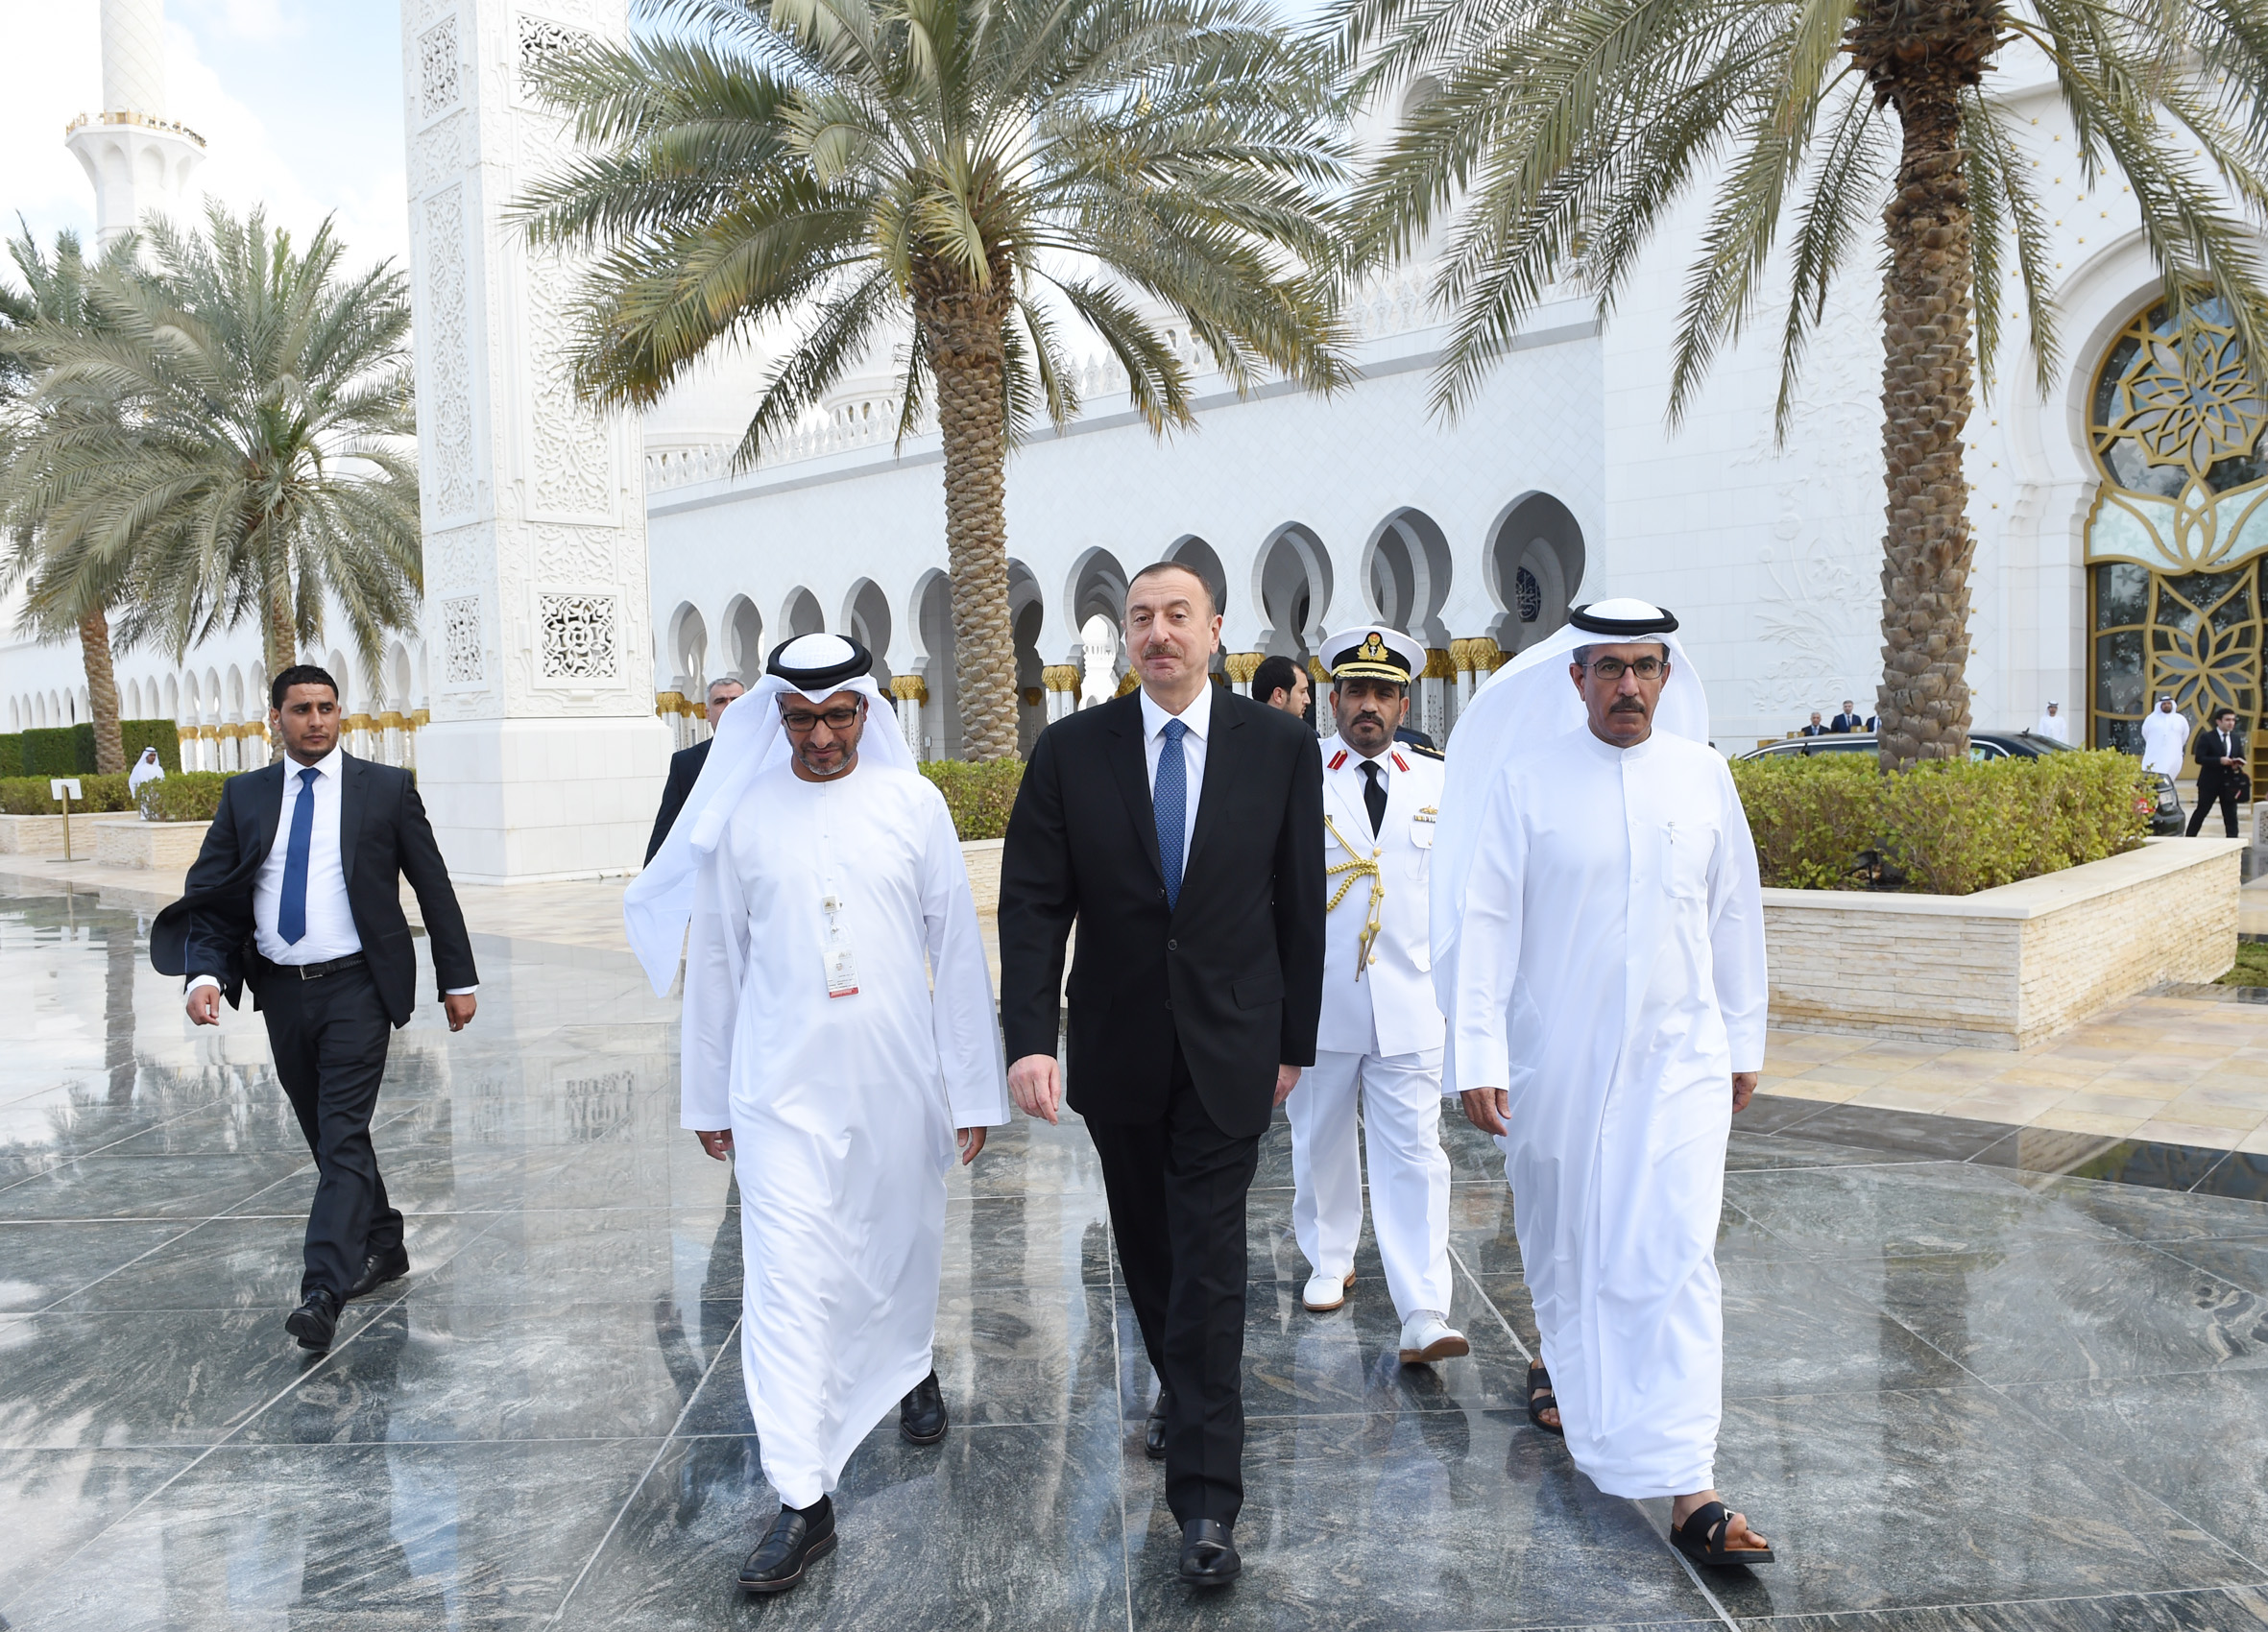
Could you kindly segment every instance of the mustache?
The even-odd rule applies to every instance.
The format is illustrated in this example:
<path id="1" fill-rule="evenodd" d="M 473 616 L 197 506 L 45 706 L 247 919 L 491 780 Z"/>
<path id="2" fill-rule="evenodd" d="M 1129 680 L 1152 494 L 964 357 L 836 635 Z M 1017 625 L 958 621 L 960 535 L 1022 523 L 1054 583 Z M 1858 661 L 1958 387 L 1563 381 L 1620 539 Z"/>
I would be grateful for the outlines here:
<path id="1" fill-rule="evenodd" d="M 1635 698 L 1622 698 L 1610 706 L 1609 713 L 1627 712 L 1643 713 L 1647 711 L 1644 704 Z"/>

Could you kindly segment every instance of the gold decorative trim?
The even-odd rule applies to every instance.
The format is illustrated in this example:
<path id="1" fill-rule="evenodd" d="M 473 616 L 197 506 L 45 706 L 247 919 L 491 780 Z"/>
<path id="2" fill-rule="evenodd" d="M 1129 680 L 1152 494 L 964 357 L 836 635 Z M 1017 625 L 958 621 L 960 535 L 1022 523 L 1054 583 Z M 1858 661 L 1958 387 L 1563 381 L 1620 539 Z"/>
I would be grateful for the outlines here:
<path id="1" fill-rule="evenodd" d="M 928 706 L 929 696 L 925 678 L 919 675 L 900 675 L 891 677 L 890 689 L 893 697 L 900 701 L 913 701 L 922 706 Z"/>
<path id="2" fill-rule="evenodd" d="M 1258 652 L 1232 652 L 1223 655 L 1223 668 L 1230 681 L 1241 686 L 1248 686 L 1266 656 Z"/>
<path id="3" fill-rule="evenodd" d="M 1456 669 L 1451 651 L 1445 648 L 1425 648 L 1425 664 L 1420 678 L 1431 679 L 1454 680 Z"/>
<path id="4" fill-rule="evenodd" d="M 1042 682 L 1045 688 L 1051 691 L 1068 693 L 1078 691 L 1081 677 L 1079 668 L 1074 665 L 1047 665 L 1042 672 Z"/>

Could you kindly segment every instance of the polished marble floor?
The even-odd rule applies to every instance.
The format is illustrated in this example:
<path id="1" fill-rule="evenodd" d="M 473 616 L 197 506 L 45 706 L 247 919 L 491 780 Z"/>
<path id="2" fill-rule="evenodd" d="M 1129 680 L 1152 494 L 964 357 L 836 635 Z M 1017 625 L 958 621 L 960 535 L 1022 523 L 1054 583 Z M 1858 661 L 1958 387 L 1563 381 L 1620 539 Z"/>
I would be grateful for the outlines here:
<path id="1" fill-rule="evenodd" d="M 943 1448 L 913 1451 L 882 1424 L 844 1475 L 841 1550 L 784 1599 L 743 1602 L 731 1572 L 772 1510 L 736 1372 L 737 1226 L 729 1177 L 674 1126 L 673 1006 L 654 1001 L 624 956 L 598 947 L 484 935 L 480 1019 L 453 1039 L 427 1014 L 397 1037 L 377 1138 L 390 1187 L 411 1216 L 412 1277 L 351 1310 L 330 1356 L 305 1356 L 283 1336 L 311 1173 L 252 1015 L 195 1037 L 144 953 L 137 917 L 82 895 L 0 894 L 0 1625 L 45 1629 L 642 1627 L 1473 1629 L 1585 1626 L 1858 1628 L 2268 1628 L 2268 1208 L 2241 1152 L 2162 1143 L 2055 1140 L 2043 1130 L 1796 1098 L 1762 1099 L 1733 1142 L 1721 1241 L 1728 1342 L 1722 1484 L 1782 1548 L 1772 1569 L 1696 1575 L 1665 1547 L 1661 1507 L 1602 1497 L 1520 1413 L 1517 1385 L 1533 1338 L 1508 1199 L 1486 1145 L 1452 1127 L 1457 1318 L 1475 1339 L 1471 1359 L 1405 1370 L 1373 1250 L 1342 1312 L 1304 1313 L 1280 1123 L 1251 1200 L 1244 1582 L 1204 1600 L 1172 1582 L 1173 1529 L 1137 1434 L 1152 1385 L 1117 1287 L 1096 1165 L 1079 1129 L 1018 1125 L 954 1182 L 937 1357 L 956 1424 Z"/>

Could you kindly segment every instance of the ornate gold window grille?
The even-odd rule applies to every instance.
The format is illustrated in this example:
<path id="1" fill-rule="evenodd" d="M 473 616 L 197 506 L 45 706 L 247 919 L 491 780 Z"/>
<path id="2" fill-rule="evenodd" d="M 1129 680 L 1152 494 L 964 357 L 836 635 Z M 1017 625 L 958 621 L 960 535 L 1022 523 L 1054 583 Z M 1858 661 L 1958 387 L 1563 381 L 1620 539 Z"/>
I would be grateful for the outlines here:
<path id="1" fill-rule="evenodd" d="M 2268 572 L 2268 461 L 2260 445 L 2268 425 L 2268 399 L 2218 301 L 2208 301 L 2180 317 L 2163 301 L 2138 314 L 2113 338 L 2095 375 L 2087 435 L 2104 479 L 2087 525 L 2092 676 L 2088 705 L 2089 737 L 2096 744 L 2139 753 L 2141 718 L 2162 693 L 2172 693 L 2195 734 L 2218 708 L 2233 708 L 2255 762 L 2261 760 L 2264 572 Z"/>

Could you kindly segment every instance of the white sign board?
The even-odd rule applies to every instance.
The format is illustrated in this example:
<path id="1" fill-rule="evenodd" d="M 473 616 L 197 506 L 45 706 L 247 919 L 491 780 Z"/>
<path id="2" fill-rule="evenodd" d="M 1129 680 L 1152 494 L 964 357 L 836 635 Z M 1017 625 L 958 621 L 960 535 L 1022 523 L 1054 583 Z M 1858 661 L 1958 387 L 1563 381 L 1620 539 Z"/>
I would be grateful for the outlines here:
<path id="1" fill-rule="evenodd" d="M 78 779 L 51 779 L 51 798 L 60 802 L 66 795 L 73 800 L 83 800 L 81 784 Z"/>

